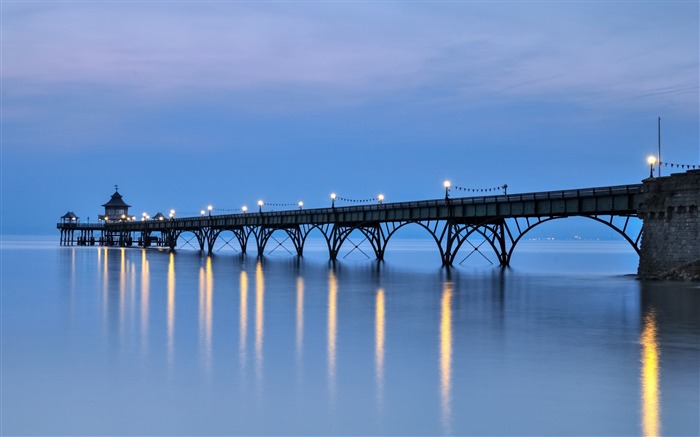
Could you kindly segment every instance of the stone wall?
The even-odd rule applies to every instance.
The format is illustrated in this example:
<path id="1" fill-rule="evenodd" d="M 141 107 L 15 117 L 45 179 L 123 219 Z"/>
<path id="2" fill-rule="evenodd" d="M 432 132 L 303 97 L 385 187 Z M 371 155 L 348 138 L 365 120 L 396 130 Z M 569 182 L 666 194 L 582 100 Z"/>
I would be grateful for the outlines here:
<path id="1" fill-rule="evenodd" d="M 639 205 L 638 212 L 643 221 L 643 230 L 638 274 L 640 278 L 685 278 L 689 276 L 683 273 L 684 266 L 694 266 L 700 259 L 700 215 L 698 211 L 700 204 L 700 169 L 658 178 L 650 178 L 643 181 L 644 187 L 643 202 Z"/>

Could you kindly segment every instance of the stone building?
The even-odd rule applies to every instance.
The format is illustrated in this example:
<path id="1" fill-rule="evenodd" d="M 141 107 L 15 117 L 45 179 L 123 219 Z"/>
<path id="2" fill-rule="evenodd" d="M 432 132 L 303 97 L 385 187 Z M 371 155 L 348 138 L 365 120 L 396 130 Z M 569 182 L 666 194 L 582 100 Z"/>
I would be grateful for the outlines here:
<path id="1" fill-rule="evenodd" d="M 666 278 L 685 279 L 700 278 L 700 170 L 692 170 L 684 173 L 673 174 L 667 177 L 650 178 L 643 181 L 645 195 L 643 203 L 638 208 L 639 217 L 643 219 L 643 232 L 638 273 L 641 278 Z"/>

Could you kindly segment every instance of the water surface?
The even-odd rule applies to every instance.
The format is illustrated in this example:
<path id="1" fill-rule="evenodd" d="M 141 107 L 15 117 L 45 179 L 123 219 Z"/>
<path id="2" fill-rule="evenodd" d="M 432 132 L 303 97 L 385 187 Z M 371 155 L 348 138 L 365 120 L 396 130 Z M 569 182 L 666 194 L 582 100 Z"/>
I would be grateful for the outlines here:
<path id="1" fill-rule="evenodd" d="M 440 268 L 438 251 L 426 241 L 393 242 L 380 265 L 347 248 L 335 266 L 326 261 L 323 244 L 309 244 L 301 261 L 279 249 L 262 261 L 224 248 L 211 258 L 183 249 L 176 254 L 155 250 L 85 247 L 58 247 L 55 240 L 4 239 L 2 250 L 2 433 L 6 435 L 214 435 L 255 434 L 434 435 L 698 435 L 700 418 L 700 290 L 698 284 L 641 282 L 628 275 L 636 269 L 636 255 L 622 242 L 525 242 L 513 258 L 513 268 L 501 272 L 477 252 L 450 272 Z"/>

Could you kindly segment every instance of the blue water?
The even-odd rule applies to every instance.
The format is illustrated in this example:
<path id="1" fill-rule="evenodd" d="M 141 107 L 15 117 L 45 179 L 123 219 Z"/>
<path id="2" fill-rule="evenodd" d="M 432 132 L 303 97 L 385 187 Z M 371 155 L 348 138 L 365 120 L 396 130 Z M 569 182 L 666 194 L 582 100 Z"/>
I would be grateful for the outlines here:
<path id="1" fill-rule="evenodd" d="M 280 247 L 261 262 L 253 256 L 244 257 L 223 244 L 211 258 L 185 248 L 174 255 L 158 250 L 58 246 L 57 238 L 4 238 L 2 246 L 2 435 L 438 435 L 700 435 L 700 284 L 643 282 L 635 280 L 636 255 L 624 242 L 558 241 L 523 241 L 506 272 L 492 266 L 495 256 L 475 253 L 450 272 L 440 268 L 438 251 L 428 241 L 398 241 L 391 244 L 381 266 L 348 246 L 335 266 L 328 264 L 322 243 L 310 242 L 300 262 Z"/>

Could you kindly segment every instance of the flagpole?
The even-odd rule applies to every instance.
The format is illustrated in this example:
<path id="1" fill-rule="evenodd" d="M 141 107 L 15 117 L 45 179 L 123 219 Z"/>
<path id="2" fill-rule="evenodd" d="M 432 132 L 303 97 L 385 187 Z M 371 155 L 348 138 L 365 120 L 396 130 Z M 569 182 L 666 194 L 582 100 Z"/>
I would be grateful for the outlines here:
<path id="1" fill-rule="evenodd" d="M 659 115 L 658 120 L 658 171 L 658 176 L 661 177 L 661 127 L 661 123 L 660 125 L 661 119 Z"/>

